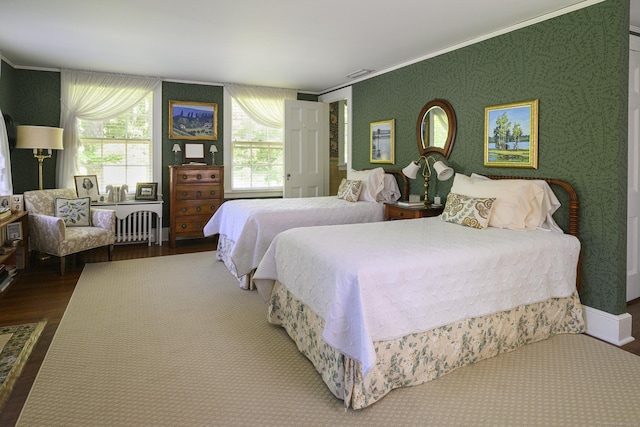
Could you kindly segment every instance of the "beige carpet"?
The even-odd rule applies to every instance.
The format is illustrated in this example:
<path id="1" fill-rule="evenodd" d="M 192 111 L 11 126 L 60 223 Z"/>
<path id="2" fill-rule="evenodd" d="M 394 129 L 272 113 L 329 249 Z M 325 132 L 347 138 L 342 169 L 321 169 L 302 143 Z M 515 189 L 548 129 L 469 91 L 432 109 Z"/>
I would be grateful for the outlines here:
<path id="1" fill-rule="evenodd" d="M 472 426 L 640 426 L 640 358 L 586 336 L 560 336 L 459 370 L 428 384 L 394 391 L 379 402 L 361 411 L 344 410 L 340 401 L 331 395 L 310 363 L 298 351 L 283 330 L 266 322 L 266 309 L 257 292 L 241 290 L 221 262 L 214 261 L 214 252 L 86 265 L 17 424 L 24 426 L 241 426 L 401 425 Z"/>

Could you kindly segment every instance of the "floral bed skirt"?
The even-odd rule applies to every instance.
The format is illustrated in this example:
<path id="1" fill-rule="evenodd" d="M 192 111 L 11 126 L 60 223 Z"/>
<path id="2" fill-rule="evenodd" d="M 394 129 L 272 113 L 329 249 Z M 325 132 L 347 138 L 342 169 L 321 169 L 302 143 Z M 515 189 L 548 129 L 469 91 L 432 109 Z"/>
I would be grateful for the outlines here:
<path id="1" fill-rule="evenodd" d="M 247 290 L 254 289 L 251 279 L 254 271 L 246 275 L 239 277 L 234 263 L 231 258 L 231 253 L 236 243 L 224 234 L 220 234 L 218 240 L 216 255 L 216 259 L 223 261 L 226 267 L 238 281 L 241 288 Z"/>
<path id="2" fill-rule="evenodd" d="M 272 323 L 282 325 L 301 351 L 313 364 L 333 394 L 344 401 L 345 406 L 360 409 L 375 403 L 395 388 L 417 385 L 435 379 L 456 369 L 562 333 L 583 333 L 585 329 L 583 310 L 577 291 L 568 298 L 556 298 L 481 317 L 468 319 L 420 333 L 414 333 L 393 340 L 373 342 L 378 361 L 364 379 L 358 362 L 342 354 L 322 340 L 324 321 L 290 293 L 284 285 L 276 282 L 269 305 L 268 319 Z"/>

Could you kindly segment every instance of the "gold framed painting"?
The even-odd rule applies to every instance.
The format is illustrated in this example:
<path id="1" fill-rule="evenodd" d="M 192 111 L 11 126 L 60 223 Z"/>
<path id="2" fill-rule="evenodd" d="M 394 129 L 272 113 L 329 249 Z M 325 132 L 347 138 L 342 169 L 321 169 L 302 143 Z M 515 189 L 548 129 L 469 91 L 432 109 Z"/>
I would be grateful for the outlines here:
<path id="1" fill-rule="evenodd" d="M 218 105 L 213 103 L 173 101 L 169 101 L 169 139 L 197 140 L 217 140 L 217 121 Z"/>
<path id="2" fill-rule="evenodd" d="M 538 99 L 528 101 L 485 107 L 484 156 L 484 166 L 493 167 L 528 168 L 537 169 L 538 165 Z"/>
<path id="3" fill-rule="evenodd" d="M 395 123 L 394 118 L 389 120 L 380 121 L 370 123 L 370 163 L 391 164 L 395 164 L 394 155 Z"/>

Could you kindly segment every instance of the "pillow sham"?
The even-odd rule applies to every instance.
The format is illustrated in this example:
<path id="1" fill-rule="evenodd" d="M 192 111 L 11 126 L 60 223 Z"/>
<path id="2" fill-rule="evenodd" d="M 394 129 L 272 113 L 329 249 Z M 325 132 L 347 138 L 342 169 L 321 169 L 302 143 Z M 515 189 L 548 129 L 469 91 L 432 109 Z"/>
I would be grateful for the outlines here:
<path id="1" fill-rule="evenodd" d="M 81 198 L 72 199 L 64 198 L 56 198 L 54 202 L 55 216 L 63 219 L 67 227 L 74 227 L 91 226 L 91 220 L 90 209 L 91 197 L 83 197 Z"/>
<path id="2" fill-rule="evenodd" d="M 339 199 L 343 199 L 350 202 L 357 202 L 362 189 L 362 181 L 348 180 L 343 178 L 339 186 L 337 196 Z"/>
<path id="3" fill-rule="evenodd" d="M 549 185 L 545 180 L 531 180 L 531 182 L 540 187 L 543 191 L 543 198 L 541 206 L 541 214 L 538 226 L 539 229 L 563 233 L 564 231 L 558 226 L 553 217 L 553 215 L 561 206 L 561 204 L 553 191 Z M 472 173 L 471 176 L 472 179 L 487 180 L 491 179 L 483 175 Z"/>
<path id="4" fill-rule="evenodd" d="M 401 193 L 396 179 L 393 175 L 385 173 L 383 181 L 383 188 L 380 192 L 377 197 L 377 202 L 394 202 L 400 199 Z"/>
<path id="5" fill-rule="evenodd" d="M 384 177 L 385 173 L 383 168 L 381 167 L 375 169 L 360 171 L 351 170 L 347 172 L 347 180 L 357 180 L 362 181 L 363 187 L 358 200 L 363 200 L 371 202 L 377 202 L 377 197 L 384 186 Z"/>
<path id="6" fill-rule="evenodd" d="M 500 228 L 528 230 L 536 229 L 540 220 L 543 190 L 529 180 L 490 180 L 474 179 L 463 174 L 457 173 L 450 191 L 454 193 L 473 197 L 490 198 L 496 198 L 489 222 L 489 226 Z"/>
<path id="7" fill-rule="evenodd" d="M 489 225 L 489 221 L 494 203 L 496 198 L 477 198 L 458 194 L 450 192 L 447 197 L 445 207 L 440 217 L 444 221 L 478 229 L 485 229 Z"/>

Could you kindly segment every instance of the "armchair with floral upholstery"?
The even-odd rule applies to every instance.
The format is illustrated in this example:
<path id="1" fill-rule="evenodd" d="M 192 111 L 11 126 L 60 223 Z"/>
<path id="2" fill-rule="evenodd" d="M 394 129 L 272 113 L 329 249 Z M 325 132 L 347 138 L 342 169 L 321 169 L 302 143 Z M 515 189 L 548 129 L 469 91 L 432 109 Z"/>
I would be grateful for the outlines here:
<path id="1" fill-rule="evenodd" d="M 115 240 L 115 211 L 110 210 L 90 208 L 89 201 L 78 198 L 74 189 L 54 189 L 27 191 L 23 194 L 25 207 L 29 214 L 29 232 L 30 236 L 29 249 L 56 256 L 60 258 L 60 274 L 65 275 L 65 256 L 104 246 L 107 248 L 108 260 L 112 260 L 112 251 Z M 81 206 L 84 211 L 72 209 L 75 206 Z M 73 206 L 69 210 L 64 206 Z M 67 205 L 60 205 L 63 201 Z"/>

